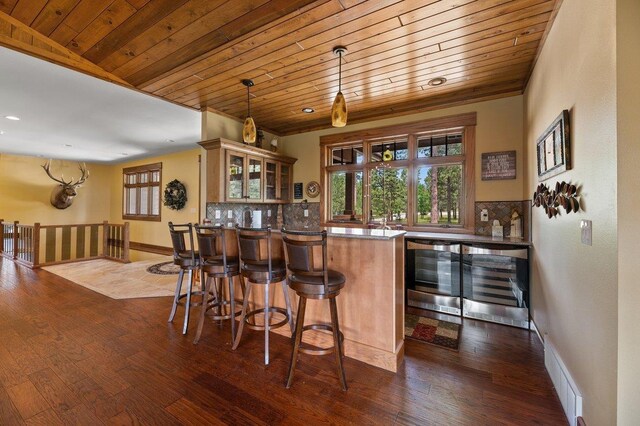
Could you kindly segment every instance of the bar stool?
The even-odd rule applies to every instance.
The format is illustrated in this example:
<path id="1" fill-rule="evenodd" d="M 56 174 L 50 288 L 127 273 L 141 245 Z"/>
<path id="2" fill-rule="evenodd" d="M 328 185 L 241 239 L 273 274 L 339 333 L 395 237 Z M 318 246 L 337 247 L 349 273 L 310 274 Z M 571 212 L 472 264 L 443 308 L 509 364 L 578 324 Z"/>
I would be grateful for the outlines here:
<path id="1" fill-rule="evenodd" d="M 302 231 L 287 231 L 282 228 L 282 237 L 285 248 L 285 256 L 288 273 L 288 281 L 290 288 L 294 290 L 299 297 L 298 311 L 291 359 L 286 387 L 290 389 L 299 352 L 312 355 L 323 355 L 334 352 L 337 366 L 339 379 L 343 390 L 348 390 L 342 360 L 344 335 L 340 332 L 339 325 L 336 298 L 345 284 L 346 278 L 342 273 L 327 268 L 327 231 L 316 232 Z M 331 324 L 316 324 L 304 325 L 306 305 L 308 299 L 328 299 L 330 304 Z M 328 348 L 314 349 L 308 347 L 302 343 L 302 333 L 308 330 L 324 330 L 332 332 L 334 345 Z M 321 247 L 321 265 L 316 265 L 315 255 Z"/>
<path id="2" fill-rule="evenodd" d="M 226 247 L 225 228 L 221 226 L 201 226 L 196 223 L 195 228 L 199 251 L 201 282 L 203 286 L 202 303 L 199 322 L 195 338 L 193 344 L 198 343 L 204 325 L 205 315 L 208 310 L 215 309 L 215 313 L 211 318 L 218 321 L 231 319 L 231 342 L 233 343 L 235 336 L 235 319 L 236 313 L 233 278 L 239 275 L 239 262 L 237 257 L 228 257 Z M 229 298 L 225 297 L 225 283 L 226 281 Z M 209 299 L 209 294 L 213 294 L 213 298 Z M 211 286 L 211 279 L 215 280 Z"/>
<path id="3" fill-rule="evenodd" d="M 201 304 L 190 301 L 193 295 L 202 295 L 203 291 L 193 291 L 193 282 L 194 280 L 193 271 L 199 268 L 199 254 L 194 250 L 193 227 L 191 223 L 185 224 L 175 224 L 168 222 L 173 248 L 174 264 L 180 266 L 180 270 L 178 278 L 172 307 L 168 322 L 172 322 L 176 313 L 177 306 L 183 304 L 180 300 L 186 297 L 185 310 L 185 317 L 183 327 L 183 335 L 187 333 L 189 318 L 189 314 L 191 306 L 198 306 Z M 181 295 L 181 290 L 185 271 L 188 271 L 188 288 L 186 294 Z M 189 238 L 189 246 L 186 245 L 186 234 Z"/>
<path id="4" fill-rule="evenodd" d="M 286 284 L 286 269 L 283 260 L 272 258 L 272 239 L 270 227 L 258 229 L 240 227 L 236 224 L 236 231 L 240 263 L 240 274 L 243 280 L 247 280 L 242 311 L 240 317 L 240 323 L 233 347 L 234 351 L 238 346 L 241 339 L 244 326 L 256 330 L 264 330 L 265 337 L 265 365 L 269 365 L 269 331 L 283 326 L 288 322 L 293 333 L 293 328 L 290 300 Z M 256 284 L 264 285 L 264 308 L 247 312 L 252 288 Z M 281 281 L 287 310 L 270 305 L 269 287 Z M 276 323 L 271 323 L 271 313 L 278 313 L 284 316 L 284 319 Z M 264 312 L 264 325 L 255 324 L 255 316 Z"/>

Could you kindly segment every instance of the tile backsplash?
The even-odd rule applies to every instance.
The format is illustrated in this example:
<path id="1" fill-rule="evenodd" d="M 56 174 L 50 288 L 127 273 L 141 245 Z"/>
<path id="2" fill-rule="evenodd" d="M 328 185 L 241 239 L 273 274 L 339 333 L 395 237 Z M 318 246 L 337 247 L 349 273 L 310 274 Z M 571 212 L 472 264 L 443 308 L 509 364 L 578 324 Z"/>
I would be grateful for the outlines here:
<path id="1" fill-rule="evenodd" d="M 241 226 L 250 226 L 249 217 L 251 211 L 262 210 L 262 227 L 270 225 L 272 229 L 279 229 L 284 225 L 296 229 L 302 229 L 319 227 L 320 223 L 320 203 L 315 203 L 308 203 L 308 216 L 304 215 L 303 203 L 287 204 L 279 205 L 281 204 L 223 203 L 207 203 L 207 209 L 206 216 L 214 224 L 218 223 L 225 226 L 234 227 L 237 223 Z M 216 211 L 220 211 L 220 218 L 216 219 Z"/>
<path id="2" fill-rule="evenodd" d="M 485 235 L 489 236 L 493 233 L 491 228 L 494 220 L 498 220 L 504 228 L 504 237 L 510 237 L 510 225 L 512 212 L 516 210 L 522 219 L 523 240 L 530 240 L 531 208 L 531 200 L 525 200 L 523 201 L 484 201 L 475 203 L 475 233 L 479 235 Z M 488 210 L 488 221 L 481 222 L 481 212 L 484 208 Z"/>

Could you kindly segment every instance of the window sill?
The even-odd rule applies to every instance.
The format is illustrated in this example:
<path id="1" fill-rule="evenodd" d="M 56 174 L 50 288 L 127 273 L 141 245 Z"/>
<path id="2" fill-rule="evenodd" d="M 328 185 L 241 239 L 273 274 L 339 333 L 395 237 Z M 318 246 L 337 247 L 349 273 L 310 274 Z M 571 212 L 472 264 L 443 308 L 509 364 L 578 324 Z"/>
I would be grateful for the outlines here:
<path id="1" fill-rule="evenodd" d="M 150 216 L 130 215 L 123 215 L 122 218 L 124 220 L 132 220 L 147 221 L 160 222 L 162 217 L 158 216 Z"/>

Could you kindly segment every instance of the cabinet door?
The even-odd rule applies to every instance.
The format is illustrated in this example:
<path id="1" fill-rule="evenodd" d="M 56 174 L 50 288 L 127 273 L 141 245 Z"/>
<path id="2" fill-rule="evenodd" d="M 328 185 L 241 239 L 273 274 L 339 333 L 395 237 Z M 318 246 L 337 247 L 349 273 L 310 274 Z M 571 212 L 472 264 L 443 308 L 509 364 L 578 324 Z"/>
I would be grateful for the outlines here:
<path id="1" fill-rule="evenodd" d="M 278 166 L 278 162 L 271 160 L 265 160 L 264 163 L 265 174 L 264 195 L 264 202 L 274 202 L 278 201 L 278 179 L 279 175 Z"/>
<path id="2" fill-rule="evenodd" d="M 248 156 L 247 159 L 248 170 L 247 177 L 247 193 L 245 196 L 248 200 L 256 202 L 258 201 L 262 201 L 263 197 L 262 192 L 263 170 L 263 159 L 256 157 Z"/>
<path id="3" fill-rule="evenodd" d="M 279 200 L 282 202 L 291 202 L 291 181 L 292 177 L 291 170 L 291 165 L 282 163 L 280 165 L 280 193 Z"/>
<path id="4" fill-rule="evenodd" d="M 226 163 L 227 165 L 226 176 L 227 180 L 226 195 L 226 201 L 237 201 L 245 199 L 245 183 L 246 155 L 237 153 L 232 151 L 227 151 L 227 159 Z"/>

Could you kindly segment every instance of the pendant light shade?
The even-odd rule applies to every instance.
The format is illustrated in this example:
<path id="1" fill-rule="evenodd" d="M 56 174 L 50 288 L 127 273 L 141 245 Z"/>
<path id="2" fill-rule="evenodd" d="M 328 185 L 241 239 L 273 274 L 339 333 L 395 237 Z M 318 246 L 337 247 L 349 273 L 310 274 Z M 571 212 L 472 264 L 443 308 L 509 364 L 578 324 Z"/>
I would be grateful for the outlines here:
<path id="1" fill-rule="evenodd" d="M 338 46 L 333 48 L 333 53 L 339 56 L 339 90 L 334 100 L 331 111 L 331 118 L 333 127 L 342 127 L 346 126 L 347 122 L 347 107 L 345 98 L 341 90 L 341 69 L 342 55 L 346 53 L 347 50 L 346 47 Z"/>
<path id="2" fill-rule="evenodd" d="M 247 116 L 244 122 L 242 133 L 244 142 L 250 144 L 255 143 L 257 133 L 255 123 L 251 116 L 250 95 L 250 89 L 254 84 L 252 80 L 248 79 L 243 79 L 241 83 L 247 87 L 247 95 L 248 111 Z"/>

